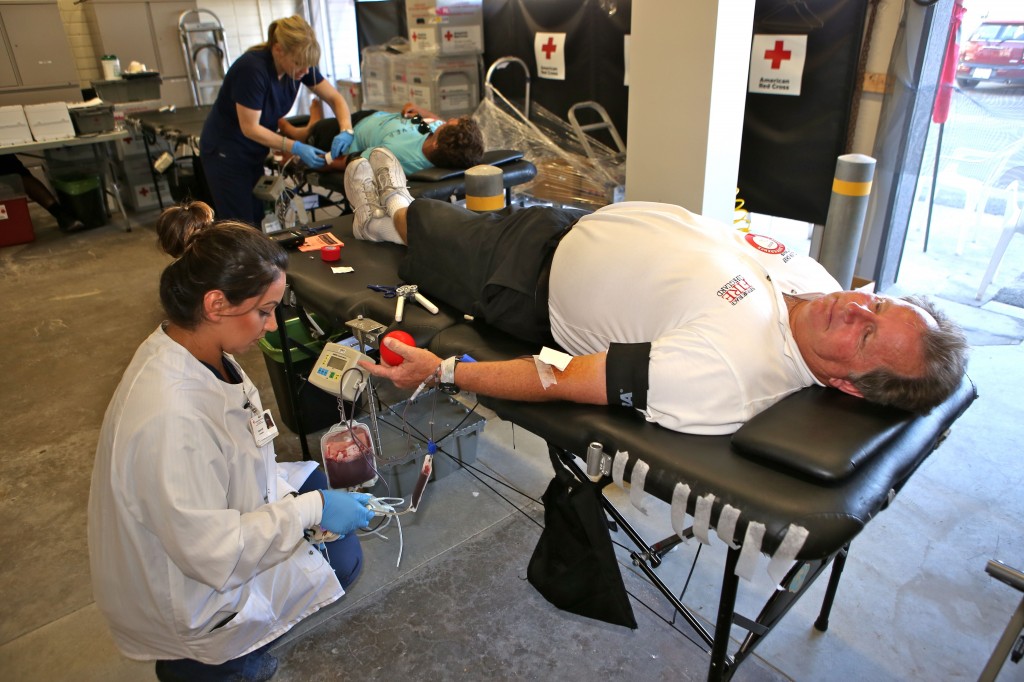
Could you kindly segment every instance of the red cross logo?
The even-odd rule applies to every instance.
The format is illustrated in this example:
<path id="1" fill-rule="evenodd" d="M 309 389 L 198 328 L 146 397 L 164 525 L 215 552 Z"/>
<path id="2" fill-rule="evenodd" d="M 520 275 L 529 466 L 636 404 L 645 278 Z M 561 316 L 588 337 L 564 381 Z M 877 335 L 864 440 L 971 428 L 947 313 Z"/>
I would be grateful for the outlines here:
<path id="1" fill-rule="evenodd" d="M 151 192 L 150 191 L 147 187 L 144 187 L 140 188 L 139 193 L 144 197 L 149 196 L 147 195 Z"/>
<path id="2" fill-rule="evenodd" d="M 546 44 L 542 45 L 541 49 L 545 54 L 547 60 L 550 60 L 552 55 L 557 49 L 552 37 L 549 38 Z"/>
<path id="3" fill-rule="evenodd" d="M 453 35 L 451 31 L 447 31 L 444 36 L 446 40 L 450 42 L 453 38 Z"/>
<path id="4" fill-rule="evenodd" d="M 779 70 L 782 61 L 791 59 L 792 52 L 788 50 L 783 50 L 784 42 L 778 39 L 775 43 L 774 49 L 765 51 L 764 56 L 765 59 L 771 60 L 771 70 Z"/>

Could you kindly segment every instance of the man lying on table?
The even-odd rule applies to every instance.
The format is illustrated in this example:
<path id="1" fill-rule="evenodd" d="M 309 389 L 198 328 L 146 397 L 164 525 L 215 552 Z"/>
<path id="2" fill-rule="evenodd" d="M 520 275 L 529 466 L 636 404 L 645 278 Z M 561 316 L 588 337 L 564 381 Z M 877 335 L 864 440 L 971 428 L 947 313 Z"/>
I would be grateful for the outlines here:
<path id="1" fill-rule="evenodd" d="M 792 392 L 814 384 L 830 386 L 852 395 L 922 413 L 944 401 L 960 383 L 965 369 L 967 344 L 960 329 L 926 299 L 846 291 L 815 261 L 767 237 L 746 233 L 671 205 L 643 202 L 614 203 L 588 215 L 537 206 L 502 215 L 474 213 L 448 203 L 410 199 L 400 167 L 386 150 L 376 150 L 347 169 L 345 184 L 375 181 L 378 198 L 355 207 L 354 229 L 356 238 L 407 244 L 408 251 L 398 275 L 428 294 L 509 334 L 540 344 L 554 342 L 574 357 L 562 371 L 529 357 L 499 362 L 460 363 L 388 338 L 386 345 L 405 359 L 399 366 L 370 365 L 367 370 L 407 390 L 432 381 L 499 398 L 530 401 L 563 400 L 596 404 L 622 404 L 639 410 L 645 418 L 673 430 L 702 434 L 725 434 Z M 557 383 L 541 381 L 549 372 Z"/>

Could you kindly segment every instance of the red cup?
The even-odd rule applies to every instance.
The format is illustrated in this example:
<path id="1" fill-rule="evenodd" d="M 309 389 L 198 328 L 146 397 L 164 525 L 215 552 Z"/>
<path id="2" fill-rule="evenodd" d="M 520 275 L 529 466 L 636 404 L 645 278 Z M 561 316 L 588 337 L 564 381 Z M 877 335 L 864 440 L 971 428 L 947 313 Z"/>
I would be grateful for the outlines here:
<path id="1" fill-rule="evenodd" d="M 321 247 L 320 251 L 322 260 L 326 262 L 335 262 L 340 260 L 341 248 L 339 245 L 326 245 Z"/>

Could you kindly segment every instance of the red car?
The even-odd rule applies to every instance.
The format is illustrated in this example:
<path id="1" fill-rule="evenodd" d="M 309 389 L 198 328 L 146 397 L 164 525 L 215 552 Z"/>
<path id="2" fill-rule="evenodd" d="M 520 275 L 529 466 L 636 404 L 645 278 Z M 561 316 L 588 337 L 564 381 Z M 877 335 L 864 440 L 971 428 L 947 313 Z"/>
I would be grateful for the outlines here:
<path id="1" fill-rule="evenodd" d="M 972 88 L 982 82 L 1018 85 L 1024 85 L 1024 21 L 984 21 L 969 39 L 961 52 L 956 75 L 958 84 L 963 88 Z"/>

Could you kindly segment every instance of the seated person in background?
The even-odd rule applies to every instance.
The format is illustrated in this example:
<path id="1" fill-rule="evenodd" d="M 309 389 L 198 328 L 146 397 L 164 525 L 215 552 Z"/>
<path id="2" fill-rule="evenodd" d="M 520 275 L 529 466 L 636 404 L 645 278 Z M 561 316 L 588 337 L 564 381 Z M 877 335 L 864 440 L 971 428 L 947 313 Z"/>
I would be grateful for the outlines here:
<path id="1" fill-rule="evenodd" d="M 726 434 L 785 396 L 811 384 L 829 386 L 870 401 L 922 413 L 941 403 L 962 383 L 968 346 L 960 329 L 924 297 L 896 298 L 857 291 L 844 291 L 818 262 L 767 237 L 745 233 L 672 205 L 647 202 L 614 203 L 584 217 L 556 208 L 532 207 L 505 215 L 471 212 L 449 203 L 410 198 L 399 166 L 376 149 L 368 160 L 357 160 L 345 176 L 377 183 L 379 213 L 363 204 L 353 207 L 356 238 L 409 245 L 398 275 L 430 296 L 512 335 L 539 344 L 553 340 L 574 357 L 563 372 L 529 357 L 507 361 L 462 363 L 389 339 L 384 343 L 405 359 L 399 366 L 371 365 L 366 369 L 406 390 L 433 383 L 453 384 L 465 390 L 499 398 L 532 401 L 559 400 L 633 407 L 649 420 L 673 430 L 701 434 Z"/>
<path id="2" fill-rule="evenodd" d="M 353 128 L 347 131 L 341 131 L 337 118 L 323 118 L 323 107 L 319 101 L 313 101 L 308 124 L 301 127 L 294 126 L 283 118 L 279 120 L 279 130 L 288 137 L 332 153 L 332 161 L 325 170 L 343 172 L 353 158 L 368 158 L 371 149 L 383 146 L 391 150 L 399 160 L 405 173 L 409 175 L 432 166 L 445 168 L 464 169 L 478 164 L 484 152 L 483 136 L 477 123 L 469 115 L 442 121 L 434 114 L 407 103 L 400 114 L 370 110 L 355 112 L 351 117 Z"/>
<path id="3" fill-rule="evenodd" d="M 14 154 L 0 155 L 0 175 L 16 174 L 21 177 L 25 192 L 28 196 L 56 219 L 60 230 L 69 232 L 84 229 L 85 224 L 64 208 L 42 182 L 35 177 Z"/>

